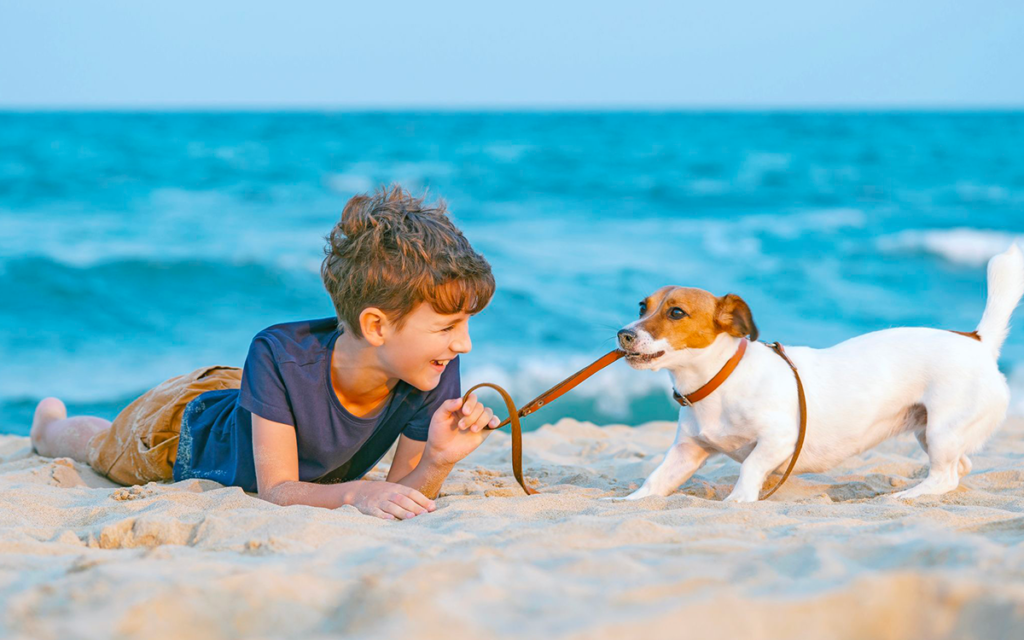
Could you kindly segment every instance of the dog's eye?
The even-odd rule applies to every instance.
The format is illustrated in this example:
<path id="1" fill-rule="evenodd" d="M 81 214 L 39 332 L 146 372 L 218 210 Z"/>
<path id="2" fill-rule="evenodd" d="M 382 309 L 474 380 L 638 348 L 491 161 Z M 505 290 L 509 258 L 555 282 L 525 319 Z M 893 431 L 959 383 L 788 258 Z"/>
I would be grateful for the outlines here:
<path id="1" fill-rule="evenodd" d="M 639 313 L 640 317 L 642 317 L 646 314 L 647 310 L 647 305 L 644 303 L 640 303 L 639 308 Z"/>
<path id="2" fill-rule="evenodd" d="M 679 307 L 672 307 L 669 311 L 669 317 L 676 320 L 681 319 L 689 315 Z"/>

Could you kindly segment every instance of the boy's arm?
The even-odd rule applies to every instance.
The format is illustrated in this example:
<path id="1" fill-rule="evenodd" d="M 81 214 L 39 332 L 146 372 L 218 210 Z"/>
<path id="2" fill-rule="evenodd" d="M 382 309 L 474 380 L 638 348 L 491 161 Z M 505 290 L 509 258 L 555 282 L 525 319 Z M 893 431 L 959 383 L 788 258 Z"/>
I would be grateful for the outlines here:
<path id="1" fill-rule="evenodd" d="M 411 517 L 434 510 L 434 503 L 413 488 L 390 482 L 356 481 L 326 485 L 299 481 L 297 442 L 294 427 L 262 418 L 252 413 L 253 450 L 257 479 L 258 494 L 260 498 L 282 506 L 298 504 L 328 508 L 336 508 L 350 503 L 364 513 L 387 519 Z"/>
<path id="2" fill-rule="evenodd" d="M 387 482 L 399 482 L 410 474 L 417 466 L 421 460 L 427 442 L 412 439 L 403 434 L 399 436 L 397 448 L 387 476 Z"/>
<path id="3" fill-rule="evenodd" d="M 388 482 L 395 482 L 420 491 L 424 495 L 430 497 L 436 497 L 444 481 L 455 463 L 443 463 L 436 460 L 425 460 L 423 455 L 428 443 L 414 440 L 402 434 L 387 478 Z"/>
<path id="4" fill-rule="evenodd" d="M 471 394 L 464 406 L 461 398 L 454 398 L 444 402 L 432 416 L 427 442 L 420 442 L 401 436 L 388 479 L 418 490 L 427 497 L 436 497 L 444 481 L 456 463 L 477 448 L 499 422 L 492 411 L 479 402 L 475 394 Z"/>

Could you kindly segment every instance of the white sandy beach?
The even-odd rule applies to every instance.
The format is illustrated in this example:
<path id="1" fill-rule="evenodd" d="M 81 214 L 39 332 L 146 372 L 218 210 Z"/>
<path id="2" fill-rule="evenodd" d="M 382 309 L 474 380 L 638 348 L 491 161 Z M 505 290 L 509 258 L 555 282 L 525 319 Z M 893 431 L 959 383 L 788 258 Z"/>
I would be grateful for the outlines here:
<path id="1" fill-rule="evenodd" d="M 32 455 L 27 438 L 0 435 L 0 636 L 38 639 L 107 638 L 307 638 L 654 638 L 1024 638 L 1024 420 L 1010 420 L 974 460 L 974 470 L 952 494 L 903 503 L 884 495 L 914 482 L 926 471 L 924 454 L 911 436 L 891 441 L 827 474 L 796 476 L 768 502 L 747 505 L 721 504 L 737 475 L 739 465 L 723 457 L 714 459 L 675 495 L 630 503 L 598 500 L 630 491 L 657 465 L 674 434 L 674 423 L 602 427 L 565 420 L 525 435 L 525 471 L 543 493 L 526 498 L 510 476 L 508 436 L 499 432 L 457 468 L 445 485 L 435 513 L 402 522 L 377 521 L 348 507 L 334 511 L 303 507 L 278 508 L 235 489 L 200 481 L 119 489 L 79 464 Z"/>

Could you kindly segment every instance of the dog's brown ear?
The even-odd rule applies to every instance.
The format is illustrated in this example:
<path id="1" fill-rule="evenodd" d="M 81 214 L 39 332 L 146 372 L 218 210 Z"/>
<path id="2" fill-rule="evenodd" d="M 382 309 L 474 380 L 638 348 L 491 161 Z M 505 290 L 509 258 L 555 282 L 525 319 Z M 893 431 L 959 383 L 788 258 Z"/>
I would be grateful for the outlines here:
<path id="1" fill-rule="evenodd" d="M 750 309 L 743 299 L 733 294 L 728 294 L 718 299 L 715 314 L 715 324 L 728 334 L 737 337 L 749 336 L 752 341 L 756 341 L 760 335 L 753 319 Z"/>

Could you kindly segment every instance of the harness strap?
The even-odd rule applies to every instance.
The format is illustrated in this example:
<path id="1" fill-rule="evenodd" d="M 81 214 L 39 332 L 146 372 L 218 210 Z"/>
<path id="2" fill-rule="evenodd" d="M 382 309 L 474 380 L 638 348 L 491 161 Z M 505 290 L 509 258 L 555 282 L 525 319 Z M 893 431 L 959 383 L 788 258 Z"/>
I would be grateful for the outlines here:
<path id="1" fill-rule="evenodd" d="M 980 342 L 981 338 L 977 331 L 965 332 L 950 330 L 953 333 L 967 337 L 971 338 Z"/>
<path id="2" fill-rule="evenodd" d="M 805 439 L 807 415 L 805 393 L 797 368 L 788 357 L 780 343 L 765 344 L 774 351 L 790 366 L 796 378 L 800 413 L 799 430 L 797 442 L 789 465 L 780 481 L 769 491 L 759 499 L 765 499 L 772 495 L 788 478 L 794 469 Z M 748 340 L 743 338 L 737 351 L 715 376 L 706 384 L 697 390 L 684 396 L 674 389 L 673 397 L 681 406 L 692 407 L 694 403 L 707 397 L 721 385 L 735 369 L 745 352 Z"/>
<path id="3" fill-rule="evenodd" d="M 803 385 L 797 368 L 787 355 L 783 347 L 778 341 L 767 345 L 785 361 L 793 371 L 796 381 L 800 415 L 798 436 L 794 451 L 787 468 L 779 482 L 770 490 L 760 497 L 761 501 L 766 499 L 776 492 L 788 478 L 795 467 L 803 446 L 806 434 L 807 416 L 806 398 Z"/>

